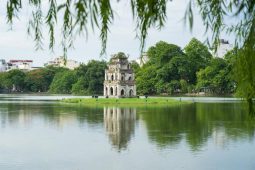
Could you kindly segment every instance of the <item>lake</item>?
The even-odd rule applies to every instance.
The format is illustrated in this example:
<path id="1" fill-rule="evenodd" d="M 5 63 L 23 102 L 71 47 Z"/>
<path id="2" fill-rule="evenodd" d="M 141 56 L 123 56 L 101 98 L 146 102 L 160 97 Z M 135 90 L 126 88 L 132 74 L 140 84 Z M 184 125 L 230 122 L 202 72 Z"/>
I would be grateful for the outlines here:
<path id="1" fill-rule="evenodd" d="M 200 98 L 193 103 L 186 105 L 170 107 L 164 106 L 124 107 L 112 106 L 89 107 L 65 104 L 61 104 L 54 100 L 73 96 L 37 96 L 15 95 L 0 95 L 0 169 L 7 170 L 83 170 L 87 169 L 132 170 L 156 170 L 183 169 L 187 170 L 204 169 L 212 169 L 251 170 L 255 169 L 255 121 L 250 119 L 242 103 L 235 100 L 209 99 L 204 101 Z"/>

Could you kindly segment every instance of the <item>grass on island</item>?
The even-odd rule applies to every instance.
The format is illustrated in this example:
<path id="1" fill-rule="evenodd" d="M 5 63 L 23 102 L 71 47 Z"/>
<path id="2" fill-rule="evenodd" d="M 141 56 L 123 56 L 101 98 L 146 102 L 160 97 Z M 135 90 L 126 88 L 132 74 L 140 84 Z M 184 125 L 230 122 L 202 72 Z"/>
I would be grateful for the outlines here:
<path id="1" fill-rule="evenodd" d="M 149 105 L 147 104 L 156 105 L 177 105 L 182 104 L 189 103 L 191 102 L 185 101 L 181 101 L 173 99 L 167 98 L 126 98 L 97 98 L 99 99 L 91 98 L 74 98 L 70 99 L 65 99 L 61 100 L 62 102 L 67 103 L 74 103 L 86 105 Z"/>

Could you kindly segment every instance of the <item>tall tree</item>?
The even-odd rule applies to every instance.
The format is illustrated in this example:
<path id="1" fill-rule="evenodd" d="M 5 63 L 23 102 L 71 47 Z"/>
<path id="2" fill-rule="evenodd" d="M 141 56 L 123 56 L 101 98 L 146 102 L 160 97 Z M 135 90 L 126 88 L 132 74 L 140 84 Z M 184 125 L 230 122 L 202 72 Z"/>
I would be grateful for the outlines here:
<path id="1" fill-rule="evenodd" d="M 4 80 L 3 84 L 5 88 L 6 88 L 10 91 L 23 91 L 25 86 L 25 75 L 26 77 L 25 73 L 17 69 L 16 69 L 9 71 L 4 74 Z"/>
<path id="2" fill-rule="evenodd" d="M 233 93 L 234 91 L 234 82 L 232 78 L 232 70 L 229 70 L 228 64 L 230 64 L 227 61 L 221 58 L 215 58 L 211 60 L 210 64 L 206 68 L 202 69 L 198 72 L 197 73 L 198 82 L 197 83 L 197 89 L 204 88 L 204 87 L 210 89 L 212 93 L 219 94 Z"/>
<path id="3" fill-rule="evenodd" d="M 177 90 L 180 86 L 179 85 L 179 80 L 182 79 L 188 82 L 190 75 L 190 63 L 187 57 L 179 46 L 165 42 L 161 41 L 149 48 L 148 53 L 149 60 L 139 71 L 136 76 L 136 81 L 137 85 L 138 93 L 143 94 L 153 94 L 170 93 Z"/>
<path id="4" fill-rule="evenodd" d="M 78 79 L 78 81 L 73 85 L 72 89 L 72 93 L 77 94 L 85 94 L 89 95 L 94 94 L 103 94 L 103 90 L 104 74 L 106 67 L 106 62 L 102 61 L 91 60 L 87 65 L 82 65 L 75 70 L 76 71 L 76 75 Z"/>
<path id="5" fill-rule="evenodd" d="M 50 86 L 50 90 L 48 90 L 52 93 L 61 94 L 69 94 L 71 93 L 72 85 L 77 81 L 77 77 L 75 76 L 75 72 L 70 70 L 65 70 L 67 71 L 57 73 L 54 78 Z"/>
<path id="6" fill-rule="evenodd" d="M 190 63 L 191 67 L 191 76 L 189 82 L 193 84 L 197 83 L 196 82 L 196 72 L 206 67 L 209 63 L 212 58 L 212 56 L 208 49 L 208 47 L 206 46 L 198 40 L 194 38 L 192 38 L 192 40 L 185 46 L 184 50 Z"/>

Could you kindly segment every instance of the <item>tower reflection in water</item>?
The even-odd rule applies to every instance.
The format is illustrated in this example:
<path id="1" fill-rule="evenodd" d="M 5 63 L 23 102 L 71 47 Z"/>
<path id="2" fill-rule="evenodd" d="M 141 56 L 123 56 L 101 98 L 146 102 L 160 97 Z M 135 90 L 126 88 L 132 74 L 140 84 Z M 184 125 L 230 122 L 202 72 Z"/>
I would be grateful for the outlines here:
<path id="1" fill-rule="evenodd" d="M 117 149 L 118 151 L 125 150 L 131 138 L 134 133 L 135 128 L 136 112 L 136 108 L 130 108 L 110 107 L 104 107 L 104 122 L 105 128 L 109 137 L 109 139 L 113 147 Z"/>

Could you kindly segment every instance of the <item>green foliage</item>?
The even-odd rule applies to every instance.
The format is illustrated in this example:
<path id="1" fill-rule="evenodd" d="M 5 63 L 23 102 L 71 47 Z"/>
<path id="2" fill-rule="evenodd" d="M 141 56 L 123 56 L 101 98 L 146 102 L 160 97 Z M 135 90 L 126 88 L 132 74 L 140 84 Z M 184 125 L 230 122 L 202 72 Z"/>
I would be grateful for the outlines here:
<path id="1" fill-rule="evenodd" d="M 180 82 L 177 80 L 171 80 L 169 84 L 168 85 L 168 92 L 170 92 L 170 94 L 174 93 L 175 92 L 179 92 L 180 88 Z"/>
<path id="2" fill-rule="evenodd" d="M 60 67 L 57 67 L 49 66 L 44 68 L 33 70 L 31 71 L 26 74 L 25 83 L 26 89 L 24 90 L 31 92 L 46 92 L 48 91 L 51 84 L 55 75 L 59 72 L 67 71 L 68 69 Z"/>
<path id="3" fill-rule="evenodd" d="M 72 89 L 72 93 L 74 94 L 85 95 L 89 94 L 85 86 L 86 83 L 84 78 L 82 77 L 81 76 L 75 84 L 73 84 Z"/>
<path id="4" fill-rule="evenodd" d="M 136 76 L 137 90 L 138 94 L 158 94 L 191 93 L 195 93 L 197 88 L 199 90 L 206 88 L 212 93 L 219 94 L 230 94 L 234 93 L 236 85 L 233 76 L 234 72 L 233 71 L 234 64 L 236 60 L 236 56 L 235 49 L 226 54 L 224 59 L 218 58 L 213 58 L 207 47 L 195 38 L 194 37 L 184 49 L 185 53 L 178 46 L 161 41 L 155 44 L 156 45 L 149 48 L 148 53 L 149 61 L 144 66 L 140 68 Z"/>
<path id="5" fill-rule="evenodd" d="M 234 77 L 237 83 L 237 96 L 245 98 L 247 100 L 248 104 L 249 113 L 254 116 L 255 112 L 253 106 L 253 99 L 255 96 L 255 69 L 254 71 L 255 51 L 253 41 L 250 40 L 246 42 L 245 47 L 237 52 L 237 57 L 236 62 L 234 66 L 234 73 L 235 71 Z M 254 39 L 254 38 L 255 37 L 251 38 Z"/>
<path id="6" fill-rule="evenodd" d="M 137 74 L 139 72 L 140 68 L 139 64 L 135 61 L 132 61 L 131 63 L 131 67 L 135 74 Z"/>
<path id="7" fill-rule="evenodd" d="M 155 85 L 157 81 L 156 76 L 156 68 L 153 66 L 143 67 L 137 74 L 136 77 L 137 93 L 140 94 L 155 94 L 156 92 L 156 90 Z"/>
<path id="8" fill-rule="evenodd" d="M 52 93 L 61 94 L 67 94 L 71 93 L 72 85 L 77 81 L 77 77 L 75 76 L 75 72 L 70 70 L 62 72 L 60 72 L 56 74 L 50 86 L 50 90 L 48 90 Z"/>
<path id="9" fill-rule="evenodd" d="M 212 58 L 212 56 L 207 47 L 199 41 L 196 39 L 194 37 L 184 49 L 185 52 L 187 56 L 191 70 L 190 71 L 189 83 L 194 84 L 196 83 L 196 72 L 206 67 L 209 63 Z"/>
<path id="10" fill-rule="evenodd" d="M 137 92 L 141 94 L 157 94 L 166 93 L 171 94 L 175 92 L 183 92 L 183 93 L 187 92 L 187 88 L 194 73 L 191 72 L 193 66 L 187 55 L 181 50 L 181 48 L 173 44 L 169 44 L 165 42 L 161 41 L 155 44 L 156 45 L 149 48 L 148 53 L 149 60 L 138 72 L 136 76 Z M 181 89 L 180 80 L 182 80 L 183 89 Z M 198 48 L 195 45 L 194 48 Z"/>
<path id="11" fill-rule="evenodd" d="M 105 105 L 109 105 L 116 106 L 116 104 L 120 105 L 121 106 L 129 105 L 136 106 L 143 106 L 149 104 L 153 107 L 154 106 L 158 105 L 165 106 L 171 106 L 188 105 L 192 103 L 188 101 L 181 101 L 169 98 L 127 98 L 122 98 L 118 99 L 114 98 L 100 98 L 96 99 L 90 98 L 70 98 L 68 99 L 63 99 L 62 102 L 69 103 L 77 103 L 85 105 L 101 105 L 99 104 Z"/>
<path id="12" fill-rule="evenodd" d="M 58 94 L 78 94 L 80 95 L 103 94 L 104 72 L 106 68 L 106 62 L 102 61 L 98 61 L 92 60 L 87 65 L 83 64 L 74 70 L 70 70 L 66 68 L 60 67 L 56 67 L 50 66 L 30 71 L 25 73 L 19 70 L 13 70 L 6 72 L 0 73 L 0 85 L 1 91 L 7 91 L 11 92 L 15 91 L 36 92 L 48 92 Z"/>
<path id="13" fill-rule="evenodd" d="M 213 59 L 212 59 L 210 64 L 205 69 L 201 69 L 197 74 L 198 83 L 197 84 L 197 89 L 199 90 L 205 88 L 209 90 L 210 92 L 220 94 L 233 93 L 235 88 L 235 84 L 233 79 L 233 75 L 232 68 L 233 70 L 232 63 L 228 63 L 227 60 L 219 58 L 215 58 Z"/>
<path id="14" fill-rule="evenodd" d="M 111 58 L 112 59 L 123 59 L 127 58 L 126 54 L 123 52 L 118 52 L 118 53 L 113 55 Z"/>
<path id="15" fill-rule="evenodd" d="M 25 82 L 26 84 L 26 88 L 28 91 L 35 92 L 44 92 L 48 90 L 48 85 L 46 80 L 45 82 L 46 71 L 43 69 L 37 69 L 32 71 L 31 71 L 26 74 Z"/>
<path id="16" fill-rule="evenodd" d="M 188 84 L 186 80 L 182 79 L 180 81 L 180 88 L 182 93 L 187 93 L 188 91 Z"/>
<path id="17" fill-rule="evenodd" d="M 9 91 L 23 91 L 23 89 L 25 85 L 24 80 L 25 82 L 25 75 L 26 77 L 25 73 L 19 70 L 15 69 L 16 70 L 12 70 L 8 72 L 2 73 L 1 72 L 2 76 L 1 75 L 2 79 L 2 83 L 1 81 L 2 86 L 8 90 Z"/>
<path id="18" fill-rule="evenodd" d="M 150 47 L 147 53 L 147 54 L 149 58 L 149 64 L 154 64 L 158 67 L 160 67 L 167 62 L 168 62 L 173 58 L 171 57 L 182 55 L 183 53 L 181 49 L 181 48 L 176 45 L 172 44 L 168 44 L 167 42 L 161 41 L 157 43 L 156 42 L 155 46 Z"/>
<path id="19" fill-rule="evenodd" d="M 102 61 L 91 60 L 87 65 L 84 65 L 84 64 L 75 69 L 76 75 L 78 77 L 78 81 L 73 85 L 72 89 L 72 93 L 75 94 L 84 94 L 88 95 L 97 94 L 103 94 L 103 90 L 104 74 L 105 70 L 107 67 L 107 66 L 106 62 Z"/>

